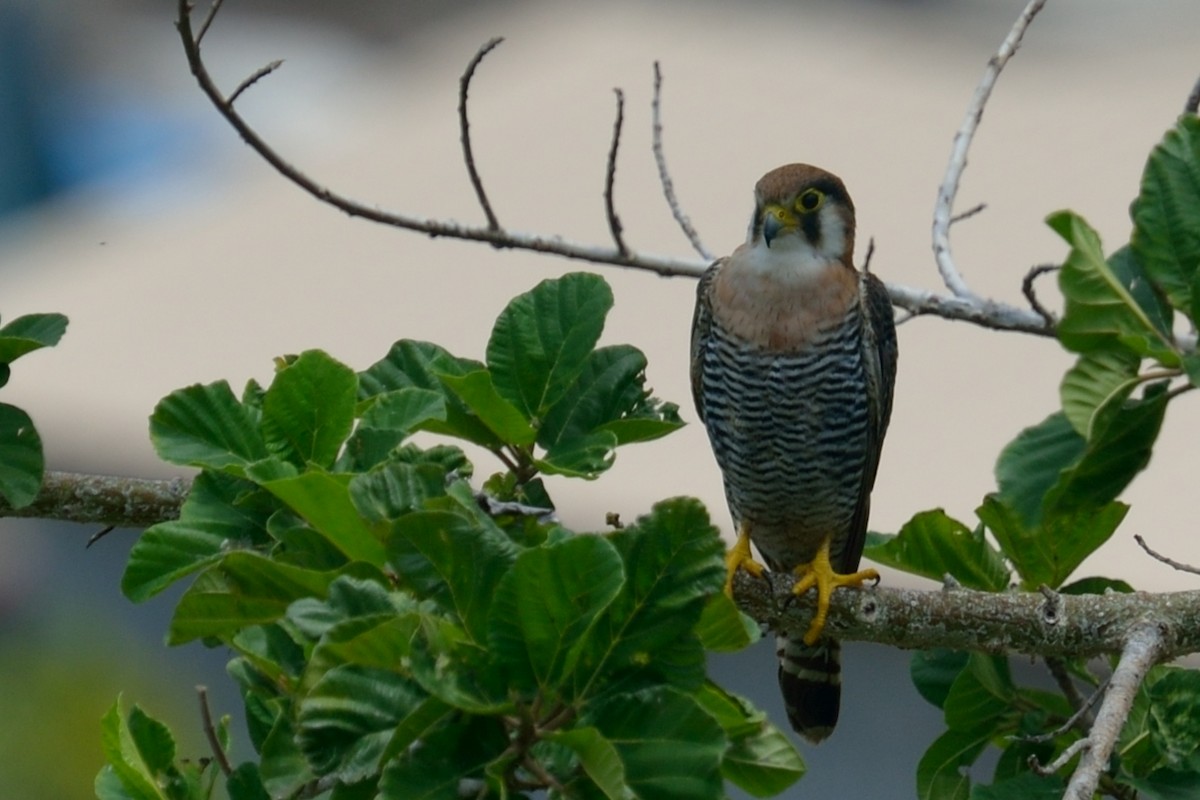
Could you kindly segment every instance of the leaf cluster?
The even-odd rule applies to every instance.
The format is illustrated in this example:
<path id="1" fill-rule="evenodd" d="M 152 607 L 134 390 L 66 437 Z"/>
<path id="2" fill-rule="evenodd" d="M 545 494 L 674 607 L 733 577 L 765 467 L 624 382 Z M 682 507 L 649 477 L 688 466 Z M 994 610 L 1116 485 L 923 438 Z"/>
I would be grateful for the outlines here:
<path id="1" fill-rule="evenodd" d="M 172 645 L 198 640 L 233 651 L 229 671 L 243 695 L 255 758 L 235 768 L 224 783 L 232 800 L 311 797 L 394 798 L 524 797 L 538 790 L 562 798 L 718 798 L 727 779 L 758 795 L 775 794 L 801 776 L 804 767 L 790 742 L 753 707 L 706 679 L 705 650 L 741 648 L 758 634 L 720 591 L 724 575 L 721 539 L 697 500 L 664 500 L 631 526 L 594 534 L 575 533 L 555 521 L 541 475 L 593 478 L 609 466 L 616 446 L 662 436 L 680 426 L 673 406 L 654 400 L 644 386 L 645 358 L 630 346 L 597 347 L 612 293 L 599 277 L 577 274 L 543 283 L 510 303 L 495 324 L 486 364 L 459 358 L 432 344 L 402 340 L 380 361 L 359 374 L 319 350 L 281 360 L 269 388 L 252 382 L 238 398 L 225 382 L 187 387 L 162 399 L 151 419 L 151 438 L 163 459 L 202 468 L 178 519 L 150 527 L 134 546 L 122 583 L 126 595 L 141 602 L 186 576 L 196 576 L 177 604 L 167 637 Z M 116 706 L 104 720 L 109 764 L 96 781 L 102 800 L 207 797 L 213 782 L 177 763 L 164 729 L 135 708 L 124 719 Z M 497 455 L 506 468 L 476 490 L 468 483 L 474 467 L 456 445 L 416 446 L 410 439 L 419 430 L 466 439 Z"/>
<path id="2" fill-rule="evenodd" d="M 934 579 L 950 576 L 955 584 L 981 591 L 1052 590 L 1068 593 L 1130 592 L 1128 583 L 1100 576 L 1068 581 L 1085 559 L 1112 536 L 1129 510 L 1117 497 L 1148 464 L 1170 401 L 1200 384 L 1200 360 L 1194 336 L 1200 316 L 1200 117 L 1184 115 L 1150 154 L 1132 211 L 1132 242 L 1105 257 L 1098 235 L 1078 214 L 1066 210 L 1051 215 L 1046 222 L 1071 246 L 1058 277 L 1066 308 L 1056 333 L 1064 348 L 1078 356 L 1060 386 L 1061 409 L 1023 431 L 1001 452 L 995 471 L 998 488 L 976 508 L 977 524 L 971 527 L 937 509 L 916 514 L 895 536 L 872 534 L 864 554 L 873 560 Z M 1001 799 L 1061 796 L 1064 773 L 1039 775 L 1026 769 L 1030 757 L 1046 764 L 1087 731 L 1084 725 L 1065 726 L 1052 736 L 1033 736 L 1062 726 L 1075 711 L 1065 695 L 1016 686 L 1003 656 L 927 651 L 912 658 L 913 681 L 924 697 L 944 710 L 948 730 L 931 745 L 917 769 L 919 798 Z M 1116 797 L 1135 788 L 1147 798 L 1191 797 L 1200 787 L 1200 767 L 1191 728 L 1170 716 L 1184 703 L 1200 703 L 1196 672 L 1169 670 L 1169 682 L 1156 694 L 1153 680 L 1142 689 L 1137 713 L 1126 728 L 1120 753 L 1136 757 L 1118 759 L 1104 780 Z M 1061 684 L 1081 681 L 1090 693 L 1101 683 L 1084 662 L 1049 664 Z M 991 743 L 1002 751 L 990 785 L 973 784 L 967 770 Z M 1151 720 L 1168 720 L 1154 737 Z"/>
<path id="3" fill-rule="evenodd" d="M 27 412 L 10 404 L 0 402 L 0 495 L 12 508 L 21 508 L 33 503 L 41 486 L 45 468 L 41 438 Z M 21 316 L 0 327 L 0 387 L 6 386 L 11 376 L 11 364 L 22 356 L 42 348 L 55 346 L 66 331 L 68 320 L 64 315 L 56 313 L 41 313 Z"/>

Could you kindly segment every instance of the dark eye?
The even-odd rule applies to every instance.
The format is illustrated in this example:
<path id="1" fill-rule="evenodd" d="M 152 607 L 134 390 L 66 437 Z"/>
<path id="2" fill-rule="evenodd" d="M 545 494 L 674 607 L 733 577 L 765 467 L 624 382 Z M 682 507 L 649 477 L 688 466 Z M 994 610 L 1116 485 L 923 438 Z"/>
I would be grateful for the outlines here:
<path id="1" fill-rule="evenodd" d="M 797 209 L 803 213 L 813 212 L 820 207 L 824 199 L 825 195 L 819 190 L 810 188 L 801 193 L 798 197 L 796 203 Z"/>

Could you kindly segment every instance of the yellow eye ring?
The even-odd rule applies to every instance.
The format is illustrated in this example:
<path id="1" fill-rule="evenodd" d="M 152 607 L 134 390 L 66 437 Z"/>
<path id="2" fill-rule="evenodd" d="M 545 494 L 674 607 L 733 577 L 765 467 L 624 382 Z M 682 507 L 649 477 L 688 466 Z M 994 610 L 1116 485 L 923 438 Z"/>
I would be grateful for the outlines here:
<path id="1" fill-rule="evenodd" d="M 798 213 L 805 214 L 817 211 L 822 205 L 825 199 L 825 194 L 819 190 L 814 188 L 809 188 L 802 192 L 797 198 L 795 203 L 795 207 Z"/>

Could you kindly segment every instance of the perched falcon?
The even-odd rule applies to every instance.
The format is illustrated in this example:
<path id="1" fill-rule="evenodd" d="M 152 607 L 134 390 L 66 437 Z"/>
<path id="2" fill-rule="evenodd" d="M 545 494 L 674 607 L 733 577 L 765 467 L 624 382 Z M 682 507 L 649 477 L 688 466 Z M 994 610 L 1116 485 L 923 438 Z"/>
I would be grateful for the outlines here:
<path id="1" fill-rule="evenodd" d="M 760 576 L 764 568 L 750 557 L 751 540 L 771 570 L 789 570 L 797 575 L 796 594 L 818 589 L 818 608 L 810 628 L 801 638 L 785 631 L 777 635 L 780 685 L 791 725 L 813 743 L 828 737 L 837 721 L 840 697 L 840 646 L 822 633 L 832 589 L 879 578 L 874 570 L 857 571 L 864 543 L 870 496 L 891 411 L 897 349 L 892 306 L 881 280 L 854 267 L 855 212 L 841 179 L 807 164 L 790 164 L 767 173 L 755 186 L 755 206 L 746 242 L 706 271 L 699 284 L 692 332 L 691 371 L 694 400 L 722 472 L 726 496 L 739 537 L 727 557 L 727 592 L 738 567 Z"/>

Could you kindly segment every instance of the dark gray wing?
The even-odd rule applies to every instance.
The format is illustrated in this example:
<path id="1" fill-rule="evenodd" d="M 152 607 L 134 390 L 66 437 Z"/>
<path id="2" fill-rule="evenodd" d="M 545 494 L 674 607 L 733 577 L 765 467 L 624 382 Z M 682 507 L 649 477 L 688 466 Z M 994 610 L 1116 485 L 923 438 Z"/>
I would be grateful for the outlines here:
<path id="1" fill-rule="evenodd" d="M 702 392 L 703 388 L 703 374 L 704 362 L 703 353 L 711 333 L 712 325 L 711 298 L 711 287 L 714 279 L 725 259 L 720 259 L 707 269 L 699 279 L 692 325 L 690 353 L 691 357 L 690 374 L 694 404 L 700 420 L 704 422 L 705 416 Z"/>
<path id="2" fill-rule="evenodd" d="M 869 400 L 869 417 L 865 459 L 858 504 L 847 542 L 843 549 L 838 571 L 848 573 L 856 570 L 863 549 L 870 508 L 870 494 L 874 485 L 884 439 L 890 419 L 898 356 L 898 349 L 893 308 L 885 286 L 880 280 L 870 273 L 864 273 L 861 279 L 860 301 L 863 309 L 863 332 L 862 355 L 866 375 Z"/>

